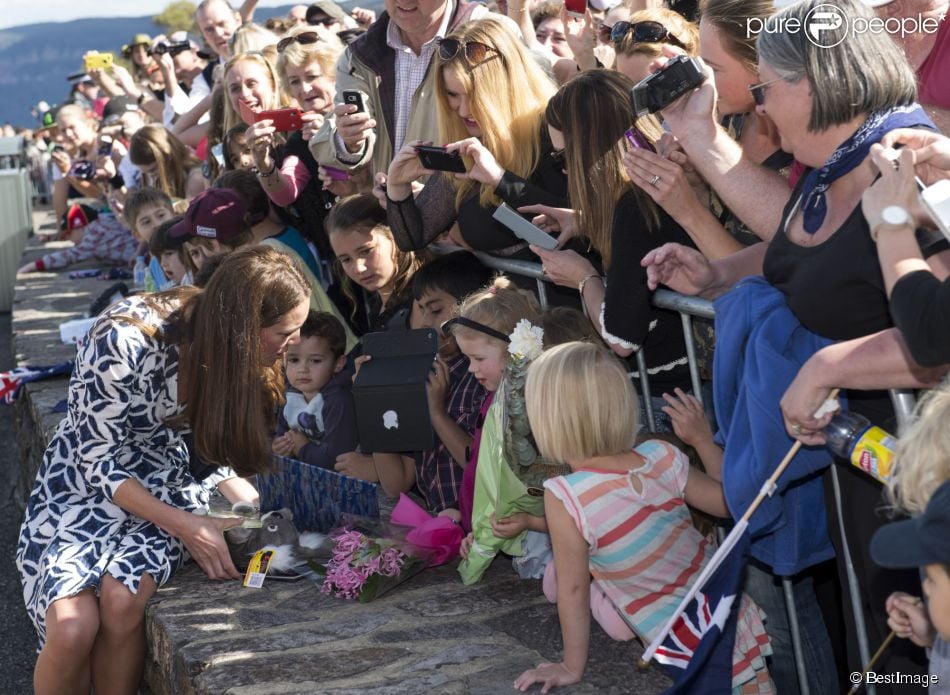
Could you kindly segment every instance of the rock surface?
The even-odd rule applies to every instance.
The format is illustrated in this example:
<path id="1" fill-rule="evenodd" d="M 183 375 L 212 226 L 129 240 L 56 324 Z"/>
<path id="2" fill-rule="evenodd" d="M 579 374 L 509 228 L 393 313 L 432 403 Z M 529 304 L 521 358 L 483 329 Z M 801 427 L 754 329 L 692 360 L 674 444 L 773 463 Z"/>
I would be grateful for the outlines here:
<path id="1" fill-rule="evenodd" d="M 463 587 L 453 565 L 427 570 L 368 605 L 327 597 L 308 578 L 292 583 L 268 580 L 262 589 L 245 589 L 237 582 L 211 582 L 193 565 L 186 566 L 151 602 L 147 614 L 148 654 L 145 686 L 155 694 L 332 693 L 336 694 L 511 693 L 513 680 L 526 668 L 560 658 L 561 640 L 556 608 L 543 597 L 539 580 L 519 580 L 506 559 L 498 559 L 478 585 Z M 17 364 L 50 364 L 74 357 L 74 349 L 59 342 L 58 324 L 79 316 L 109 284 L 95 280 L 71 280 L 62 272 L 18 277 L 13 315 L 14 347 Z M 669 680 L 655 667 L 639 672 L 636 663 L 642 650 L 638 643 L 615 643 L 593 623 L 589 663 L 583 683 L 563 690 L 575 694 L 657 693 L 669 686 Z M 17 403 L 17 425 L 22 465 L 17 492 L 21 504 L 28 494 L 46 443 L 62 416 L 52 408 L 66 396 L 67 378 L 31 383 Z M 38 256 L 41 248 L 33 238 L 24 256 L 25 262 Z"/>

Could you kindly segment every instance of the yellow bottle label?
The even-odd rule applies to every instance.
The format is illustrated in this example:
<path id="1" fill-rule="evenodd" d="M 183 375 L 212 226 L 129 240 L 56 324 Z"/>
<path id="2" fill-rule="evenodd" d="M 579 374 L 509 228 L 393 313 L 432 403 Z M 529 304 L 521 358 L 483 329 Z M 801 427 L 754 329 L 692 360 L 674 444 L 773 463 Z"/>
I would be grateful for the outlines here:
<path id="1" fill-rule="evenodd" d="M 861 437 L 856 443 L 851 454 L 851 464 L 883 483 L 887 482 L 892 471 L 894 452 L 897 442 L 890 434 L 878 427 L 872 425 Z"/>

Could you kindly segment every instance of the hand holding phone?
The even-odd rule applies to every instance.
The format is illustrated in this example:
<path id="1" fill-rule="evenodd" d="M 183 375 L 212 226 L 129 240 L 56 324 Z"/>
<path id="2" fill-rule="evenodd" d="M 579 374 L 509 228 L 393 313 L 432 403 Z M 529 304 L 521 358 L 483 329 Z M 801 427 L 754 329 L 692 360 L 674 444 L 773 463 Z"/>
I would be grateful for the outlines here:
<path id="1" fill-rule="evenodd" d="M 569 16 L 582 19 L 585 17 L 588 7 L 588 0 L 564 0 L 564 6 Z"/>
<path id="2" fill-rule="evenodd" d="M 548 250 L 555 250 L 557 246 L 557 240 L 523 217 L 516 211 L 503 202 L 492 215 L 494 219 L 507 227 L 519 238 L 532 244 Z"/>
<path id="3" fill-rule="evenodd" d="M 634 126 L 625 131 L 624 135 L 634 149 L 645 149 L 655 153 L 657 152 L 655 146 Z"/>
<path id="4" fill-rule="evenodd" d="M 271 120 L 275 130 L 279 132 L 292 132 L 301 130 L 303 127 L 303 123 L 301 111 L 296 108 L 287 108 L 283 109 L 261 111 L 254 114 L 253 122 L 259 122 L 265 120 Z"/>
<path id="5" fill-rule="evenodd" d="M 447 152 L 444 147 L 420 145 L 415 147 L 418 158 L 426 169 L 440 171 L 459 173 L 466 173 L 465 165 L 461 155 L 456 152 Z"/>
<path id="6" fill-rule="evenodd" d="M 84 56 L 84 69 L 87 73 L 94 70 L 106 70 L 112 67 L 114 62 L 114 55 L 111 53 L 90 52 Z"/>
<path id="7" fill-rule="evenodd" d="M 357 90 L 344 90 L 343 93 L 344 104 L 348 105 L 352 105 L 356 107 L 356 110 L 352 113 L 360 113 L 365 111 L 365 108 L 362 96 Z"/>

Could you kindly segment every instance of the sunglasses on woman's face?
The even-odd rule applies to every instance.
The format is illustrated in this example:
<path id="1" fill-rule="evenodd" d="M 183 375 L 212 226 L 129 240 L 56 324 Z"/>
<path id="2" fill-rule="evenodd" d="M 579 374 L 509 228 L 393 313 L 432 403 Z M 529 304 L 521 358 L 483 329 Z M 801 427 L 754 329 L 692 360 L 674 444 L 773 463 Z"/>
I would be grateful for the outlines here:
<path id="1" fill-rule="evenodd" d="M 463 41 L 456 39 L 447 38 L 439 40 L 438 44 L 439 48 L 439 56 L 441 60 L 448 61 L 453 59 L 462 51 L 465 58 L 470 67 L 474 67 L 484 62 L 489 58 L 490 54 L 496 54 L 499 52 L 495 48 L 479 41 Z"/>
<path id="2" fill-rule="evenodd" d="M 298 43 L 302 45 L 311 45 L 320 41 L 320 35 L 316 32 L 303 32 L 299 34 L 281 39 L 277 44 L 277 51 L 282 52 L 288 47 L 294 43 Z"/>
<path id="3" fill-rule="evenodd" d="M 765 103 L 765 89 L 772 84 L 781 80 L 783 78 L 776 78 L 771 80 L 748 86 L 748 88 L 756 105 L 761 106 Z"/>
<path id="4" fill-rule="evenodd" d="M 686 50 L 685 45 L 671 33 L 660 22 L 650 21 L 633 23 L 621 21 L 612 25 L 610 38 L 614 42 L 621 42 L 627 35 L 632 33 L 634 43 L 667 43 Z"/>

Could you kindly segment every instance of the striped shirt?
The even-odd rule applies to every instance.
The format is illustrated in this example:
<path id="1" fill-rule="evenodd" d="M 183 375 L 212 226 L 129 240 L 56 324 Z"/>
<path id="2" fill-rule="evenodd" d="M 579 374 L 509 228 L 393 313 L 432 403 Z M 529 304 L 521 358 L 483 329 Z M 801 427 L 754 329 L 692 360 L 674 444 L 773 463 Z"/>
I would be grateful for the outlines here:
<path id="1" fill-rule="evenodd" d="M 590 548 L 590 573 L 644 643 L 651 642 L 672 615 L 694 579 L 715 551 L 712 543 L 694 527 L 683 495 L 690 467 L 686 455 L 665 441 L 649 440 L 633 450 L 645 460 L 643 466 L 632 471 L 621 471 L 579 468 L 574 473 L 547 480 L 545 486 L 563 504 Z M 765 667 L 764 656 L 771 652 L 757 608 L 744 596 L 744 614 L 738 624 L 734 664 L 743 674 L 739 682 L 755 677 L 755 672 Z M 638 493 L 632 482 L 634 476 L 642 488 Z"/>

